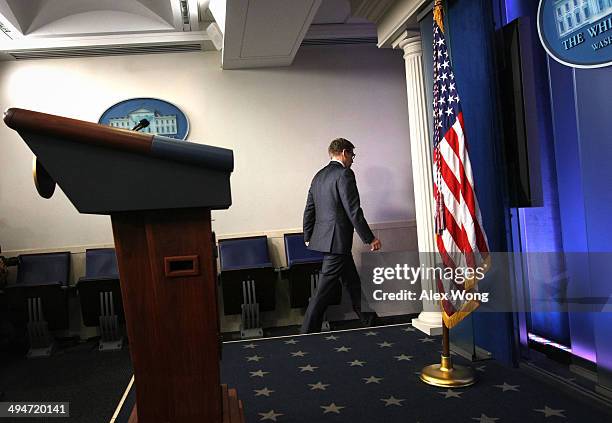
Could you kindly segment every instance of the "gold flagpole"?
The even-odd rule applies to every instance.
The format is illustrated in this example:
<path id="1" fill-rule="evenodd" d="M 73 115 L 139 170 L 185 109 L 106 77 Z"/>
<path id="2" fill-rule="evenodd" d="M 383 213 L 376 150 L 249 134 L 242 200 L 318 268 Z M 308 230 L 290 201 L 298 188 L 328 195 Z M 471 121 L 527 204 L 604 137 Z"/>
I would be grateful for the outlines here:
<path id="1" fill-rule="evenodd" d="M 451 388 L 458 388 L 473 385 L 476 381 L 476 377 L 472 368 L 453 364 L 451 357 L 450 350 L 449 329 L 443 321 L 443 349 L 440 364 L 434 364 L 423 368 L 420 377 L 422 381 L 430 385 Z"/>
<path id="2" fill-rule="evenodd" d="M 420 375 L 420 379 L 427 384 L 442 387 L 455 388 L 468 386 L 474 384 L 476 380 L 473 370 L 469 367 L 453 365 L 450 352 L 449 328 L 443 318 L 443 349 L 440 364 L 429 365 L 423 369 Z M 443 7 L 442 0 L 436 0 L 434 5 L 433 14 L 433 18 L 441 31 L 444 32 L 443 17 Z M 439 232 L 436 236 L 440 236 Z"/>

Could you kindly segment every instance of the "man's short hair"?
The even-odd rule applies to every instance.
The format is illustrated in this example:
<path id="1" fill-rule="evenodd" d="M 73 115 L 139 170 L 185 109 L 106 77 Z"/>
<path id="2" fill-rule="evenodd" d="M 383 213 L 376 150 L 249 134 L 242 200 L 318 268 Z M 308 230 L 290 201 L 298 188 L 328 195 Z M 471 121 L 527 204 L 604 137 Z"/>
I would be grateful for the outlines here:
<path id="1" fill-rule="evenodd" d="M 340 155 L 344 150 L 353 151 L 355 147 L 351 142 L 346 139 L 342 138 L 336 138 L 331 142 L 329 146 L 328 151 L 330 155 L 335 156 Z"/>

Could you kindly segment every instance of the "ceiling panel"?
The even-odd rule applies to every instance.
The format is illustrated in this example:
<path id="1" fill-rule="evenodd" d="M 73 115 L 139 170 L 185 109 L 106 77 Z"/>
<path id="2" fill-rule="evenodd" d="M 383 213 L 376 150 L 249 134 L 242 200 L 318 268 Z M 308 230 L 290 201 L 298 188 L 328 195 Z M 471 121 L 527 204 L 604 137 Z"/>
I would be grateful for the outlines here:
<path id="1" fill-rule="evenodd" d="M 290 56 L 301 42 L 301 37 L 310 24 L 310 20 L 306 20 L 308 16 L 313 16 L 313 9 L 318 2 L 312 0 L 290 1 L 266 0 L 250 0 L 248 6 L 241 52 L 241 57 L 251 57 Z"/>

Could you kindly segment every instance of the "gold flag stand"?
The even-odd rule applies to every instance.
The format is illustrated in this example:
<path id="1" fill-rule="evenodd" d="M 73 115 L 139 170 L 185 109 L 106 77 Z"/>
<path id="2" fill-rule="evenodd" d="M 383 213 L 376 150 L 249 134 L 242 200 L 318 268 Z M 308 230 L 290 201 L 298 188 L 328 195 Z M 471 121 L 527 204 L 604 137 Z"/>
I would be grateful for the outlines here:
<path id="1" fill-rule="evenodd" d="M 458 388 L 472 385 L 477 381 L 473 370 L 469 367 L 457 365 L 453 365 L 450 352 L 449 335 L 449 329 L 443 321 L 443 350 L 440 364 L 434 364 L 423 368 L 420 377 L 422 381 L 430 385 L 449 388 Z"/>

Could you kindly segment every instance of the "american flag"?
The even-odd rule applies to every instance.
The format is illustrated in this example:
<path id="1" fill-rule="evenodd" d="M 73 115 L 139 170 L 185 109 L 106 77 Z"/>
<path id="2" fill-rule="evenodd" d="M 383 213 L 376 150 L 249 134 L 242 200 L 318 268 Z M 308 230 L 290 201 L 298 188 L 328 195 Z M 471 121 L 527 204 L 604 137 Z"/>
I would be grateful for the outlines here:
<path id="1" fill-rule="evenodd" d="M 437 0 L 434 9 L 433 38 L 433 69 L 434 74 L 433 103 L 434 138 L 433 140 L 435 217 L 436 221 L 436 243 L 445 270 L 463 268 L 475 269 L 480 266 L 485 272 L 489 264 L 489 251 L 487 238 L 482 225 L 481 215 L 476 197 L 472 170 L 469 156 L 462 110 L 444 32 L 441 0 Z M 442 300 L 443 319 L 447 327 L 452 328 L 479 305 L 477 300 L 454 299 L 450 298 Z M 438 290 L 452 298 L 452 292 L 476 292 L 477 278 L 470 278 L 461 283 L 452 278 L 442 278 L 437 280 Z"/>

